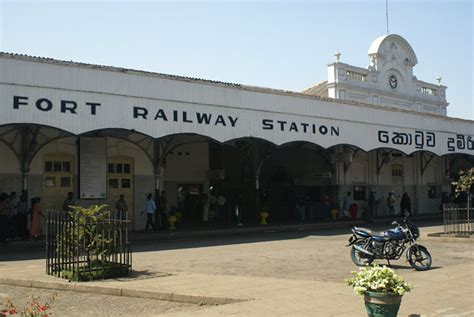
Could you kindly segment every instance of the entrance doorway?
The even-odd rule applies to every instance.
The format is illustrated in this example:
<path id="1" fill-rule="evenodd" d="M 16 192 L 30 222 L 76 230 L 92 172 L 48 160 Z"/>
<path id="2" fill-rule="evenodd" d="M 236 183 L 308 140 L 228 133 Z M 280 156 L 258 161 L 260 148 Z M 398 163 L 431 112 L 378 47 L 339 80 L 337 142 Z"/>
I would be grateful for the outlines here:
<path id="1" fill-rule="evenodd" d="M 134 197 L 133 192 L 134 176 L 133 159 L 128 157 L 114 157 L 108 159 L 108 171 L 107 175 L 108 181 L 108 199 L 111 210 L 115 210 L 115 204 L 119 198 L 122 193 L 129 209 L 128 218 L 132 223 L 132 228 L 134 228 L 135 222 Z"/>
<path id="2" fill-rule="evenodd" d="M 63 202 L 67 197 L 68 192 L 73 192 L 73 187 L 74 163 L 73 156 L 68 154 L 55 154 L 53 155 L 45 155 L 43 158 L 43 193 L 42 202 L 45 210 L 49 209 L 62 210 L 62 206 Z"/>
<path id="3" fill-rule="evenodd" d="M 202 223 L 203 219 L 203 210 L 202 206 L 203 192 L 203 184 L 179 184 L 177 188 L 178 194 L 178 209 L 182 214 L 181 222 L 185 225 L 194 225 Z"/>

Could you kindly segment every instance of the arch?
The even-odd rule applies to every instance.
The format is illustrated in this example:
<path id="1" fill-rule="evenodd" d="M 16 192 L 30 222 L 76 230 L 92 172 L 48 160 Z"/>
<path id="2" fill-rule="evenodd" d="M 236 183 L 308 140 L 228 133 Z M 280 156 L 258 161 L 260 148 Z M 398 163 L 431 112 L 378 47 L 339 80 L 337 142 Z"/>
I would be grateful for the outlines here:
<path id="1" fill-rule="evenodd" d="M 415 66 L 418 62 L 417 57 L 409 42 L 399 35 L 395 34 L 389 34 L 387 35 L 381 36 L 374 40 L 370 46 L 368 52 L 368 56 L 373 55 L 380 54 L 381 48 L 386 41 L 392 41 L 396 43 L 404 49 L 407 53 L 412 66 Z"/>

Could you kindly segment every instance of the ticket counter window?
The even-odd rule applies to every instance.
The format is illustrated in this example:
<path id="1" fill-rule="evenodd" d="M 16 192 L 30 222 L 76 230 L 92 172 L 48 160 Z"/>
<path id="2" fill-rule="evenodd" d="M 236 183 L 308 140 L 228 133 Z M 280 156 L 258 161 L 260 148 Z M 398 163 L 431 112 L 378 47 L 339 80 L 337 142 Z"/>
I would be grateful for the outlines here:
<path id="1" fill-rule="evenodd" d="M 68 192 L 73 192 L 73 161 L 72 156 L 66 155 L 56 155 L 54 156 L 45 156 L 43 160 L 43 194 L 42 200 L 45 209 L 50 209 L 61 210 L 64 199 L 66 199 Z"/>
<path id="2" fill-rule="evenodd" d="M 108 160 L 107 168 L 108 174 L 108 200 L 109 205 L 115 208 L 115 204 L 121 194 L 123 194 L 129 210 L 129 218 L 134 224 L 134 211 L 133 188 L 133 161 L 129 158 L 112 158 Z"/>

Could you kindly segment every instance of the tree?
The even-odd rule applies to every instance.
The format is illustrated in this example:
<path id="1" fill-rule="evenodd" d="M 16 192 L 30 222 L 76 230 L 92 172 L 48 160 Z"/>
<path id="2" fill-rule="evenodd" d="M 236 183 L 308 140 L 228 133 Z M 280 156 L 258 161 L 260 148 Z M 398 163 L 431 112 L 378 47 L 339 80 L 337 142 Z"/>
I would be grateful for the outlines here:
<path id="1" fill-rule="evenodd" d="M 465 193 L 467 194 L 472 191 L 474 183 L 474 167 L 473 167 L 469 169 L 464 171 L 462 169 L 459 173 L 459 178 L 457 182 L 455 182 L 451 183 L 456 186 L 455 187 L 456 195 L 460 195 L 461 193 Z"/>

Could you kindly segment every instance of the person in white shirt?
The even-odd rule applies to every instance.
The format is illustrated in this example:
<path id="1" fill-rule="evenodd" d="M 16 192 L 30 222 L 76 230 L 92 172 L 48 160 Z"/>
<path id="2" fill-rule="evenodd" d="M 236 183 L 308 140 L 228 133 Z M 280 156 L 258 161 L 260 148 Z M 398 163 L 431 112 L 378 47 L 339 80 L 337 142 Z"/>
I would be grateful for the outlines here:
<path id="1" fill-rule="evenodd" d="M 154 215 L 156 211 L 156 205 L 152 197 L 152 196 L 151 192 L 146 195 L 147 199 L 147 202 L 146 202 L 144 211 L 141 213 L 145 212 L 147 215 L 147 221 L 146 223 L 145 232 L 147 232 L 150 225 L 151 225 L 152 229 L 156 231 L 156 227 L 154 221 L 153 222 Z"/>

